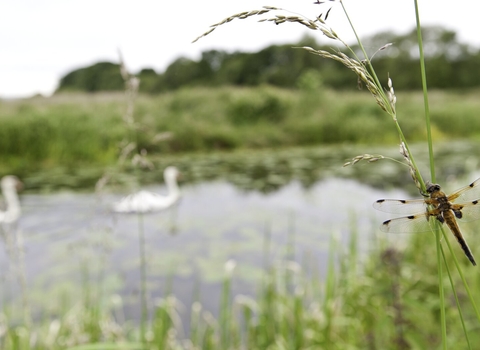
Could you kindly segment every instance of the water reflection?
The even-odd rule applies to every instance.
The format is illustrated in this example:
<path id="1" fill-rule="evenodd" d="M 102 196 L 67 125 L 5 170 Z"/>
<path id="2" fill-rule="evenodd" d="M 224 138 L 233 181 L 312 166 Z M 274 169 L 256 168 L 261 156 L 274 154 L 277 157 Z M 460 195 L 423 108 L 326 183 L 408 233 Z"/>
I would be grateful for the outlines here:
<path id="1" fill-rule="evenodd" d="M 295 180 L 307 188 L 324 179 L 332 177 L 350 178 L 377 188 L 399 187 L 406 188 L 414 196 L 416 191 L 411 185 L 411 180 L 407 168 L 388 160 L 383 160 L 370 164 L 361 162 L 353 166 L 341 167 L 344 163 L 355 156 L 367 153 L 372 154 L 379 154 L 402 161 L 397 147 L 384 147 L 336 145 L 307 148 L 294 148 L 274 150 L 244 151 L 228 153 L 216 153 L 152 157 L 156 170 L 140 172 L 136 168 L 109 169 L 110 183 L 114 191 L 124 191 L 126 187 L 137 188 L 146 184 L 153 184 L 161 182 L 163 169 L 170 165 L 175 165 L 182 171 L 184 184 L 201 183 L 214 180 L 226 181 L 245 191 L 273 192 Z M 49 192 L 67 189 L 92 191 L 97 181 L 104 173 L 106 169 L 84 166 L 72 168 L 59 168 L 21 176 L 28 192 Z M 439 179 L 443 180 L 465 176 L 479 167 L 480 151 L 480 143 L 457 141 L 434 145 L 436 168 Z M 428 151 L 425 144 L 411 146 L 416 162 L 425 178 L 429 179 L 429 170 Z"/>

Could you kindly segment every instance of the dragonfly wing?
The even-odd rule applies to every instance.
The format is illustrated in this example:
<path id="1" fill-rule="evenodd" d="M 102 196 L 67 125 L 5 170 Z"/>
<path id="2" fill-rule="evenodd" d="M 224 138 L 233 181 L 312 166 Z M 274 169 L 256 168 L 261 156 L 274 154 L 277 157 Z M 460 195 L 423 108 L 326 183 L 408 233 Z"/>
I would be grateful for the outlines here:
<path id="1" fill-rule="evenodd" d="M 448 197 L 448 201 L 453 202 L 453 201 L 458 202 L 468 202 L 476 200 L 480 200 L 480 178 L 466 186 L 461 188 L 453 193 L 449 196 Z"/>
<path id="2" fill-rule="evenodd" d="M 373 205 L 374 208 L 383 212 L 398 214 L 408 214 L 418 212 L 424 212 L 428 209 L 426 203 L 424 199 L 407 200 L 387 199 L 381 199 L 376 201 Z"/>
<path id="3" fill-rule="evenodd" d="M 458 204 L 453 204 L 451 208 L 455 211 L 461 211 L 462 215 L 461 219 L 457 217 L 460 223 L 461 222 L 468 222 L 480 219 L 480 201 L 475 200 L 470 202 Z"/>
<path id="4" fill-rule="evenodd" d="M 379 227 L 383 232 L 392 233 L 404 233 L 427 232 L 437 230 L 439 226 L 434 224 L 436 220 L 434 216 L 427 216 L 425 212 L 413 215 L 392 219 L 386 221 Z"/>

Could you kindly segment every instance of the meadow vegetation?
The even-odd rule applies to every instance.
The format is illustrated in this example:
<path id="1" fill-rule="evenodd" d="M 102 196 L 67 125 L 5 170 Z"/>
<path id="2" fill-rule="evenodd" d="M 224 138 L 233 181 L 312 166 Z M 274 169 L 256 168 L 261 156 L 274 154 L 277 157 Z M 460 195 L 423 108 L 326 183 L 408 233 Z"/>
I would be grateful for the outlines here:
<path id="1" fill-rule="evenodd" d="M 391 121 L 378 107 L 366 91 L 337 91 L 314 87 L 306 80 L 304 89 L 292 90 L 266 86 L 247 88 L 232 87 L 183 89 L 158 95 L 140 95 L 136 101 L 135 118 L 138 122 L 135 134 L 139 149 L 145 149 L 149 155 L 175 154 L 219 150 L 256 149 L 335 144 L 364 144 L 377 145 L 398 143 L 398 135 L 390 125 Z M 121 119 L 125 109 L 125 96 L 120 93 L 104 93 L 92 94 L 76 93 L 55 95 L 49 98 L 38 97 L 22 100 L 0 101 L 0 134 L 1 174 L 14 173 L 20 176 L 40 170 L 59 168 L 70 169 L 87 165 L 100 167 L 115 164 L 123 141 L 132 136 Z M 476 90 L 464 91 L 442 91 L 431 91 L 432 130 L 437 140 L 471 139 L 476 141 L 480 136 L 480 121 L 477 116 L 480 105 Z M 401 92 L 397 94 L 400 112 L 405 116 L 402 121 L 405 135 L 413 142 L 425 139 L 422 116 L 423 103 L 421 94 L 416 92 Z M 158 135 L 168 131 L 172 137 L 159 141 Z"/>
<path id="2" fill-rule="evenodd" d="M 231 291 L 236 279 L 235 267 L 232 261 L 226 264 L 218 315 L 203 307 L 202 302 L 209 295 L 203 295 L 201 283 L 191 292 L 195 301 L 188 310 L 173 294 L 167 294 L 161 300 L 152 301 L 151 318 L 148 323 L 146 339 L 142 342 L 138 327 L 134 323 L 123 320 L 122 309 L 124 302 L 120 296 L 102 294 L 95 277 L 86 280 L 82 290 L 72 293 L 80 296 L 74 301 L 67 295 L 55 306 L 55 314 L 42 314 L 35 319 L 34 328 L 30 329 L 16 323 L 18 315 L 8 308 L 4 308 L 0 324 L 0 345 L 2 349 L 73 350 L 138 349 L 164 350 L 185 349 L 340 349 L 430 349 L 440 347 L 441 340 L 437 281 L 435 277 L 434 236 L 428 233 L 415 235 L 403 249 L 390 248 L 384 238 L 373 239 L 368 255 L 358 250 L 358 241 L 362 236 L 352 227 L 351 243 L 342 246 L 332 238 L 328 265 L 324 273 L 320 273 L 316 258 L 307 254 L 300 256 L 292 255 L 293 247 L 287 246 L 282 260 L 272 259 L 268 252 L 268 234 L 265 235 L 264 258 L 267 263 L 262 280 L 255 295 L 238 295 Z M 462 292 L 455 296 L 451 290 L 446 292 L 447 306 L 448 342 L 455 350 L 468 348 L 455 306 L 455 298 L 459 298 L 466 326 L 470 333 L 469 340 L 473 345 L 480 341 L 475 314 Z M 479 275 L 464 258 L 461 263 L 472 289 L 480 284 Z M 480 250 L 480 240 L 470 237 L 469 242 L 474 251 Z M 461 278 L 455 277 L 453 283 L 461 290 Z M 174 289 L 169 277 L 165 277 L 165 283 Z M 476 302 L 480 301 L 477 293 Z"/>

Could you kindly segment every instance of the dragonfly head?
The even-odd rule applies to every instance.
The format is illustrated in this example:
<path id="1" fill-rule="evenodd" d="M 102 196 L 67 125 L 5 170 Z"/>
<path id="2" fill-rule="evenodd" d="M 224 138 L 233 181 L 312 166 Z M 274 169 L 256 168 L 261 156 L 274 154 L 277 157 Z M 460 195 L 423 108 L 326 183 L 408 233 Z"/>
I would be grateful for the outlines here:
<path id="1" fill-rule="evenodd" d="M 441 189 L 440 185 L 436 184 L 433 184 L 428 181 L 426 183 L 426 190 L 428 194 L 430 194 L 434 192 L 439 191 Z"/>

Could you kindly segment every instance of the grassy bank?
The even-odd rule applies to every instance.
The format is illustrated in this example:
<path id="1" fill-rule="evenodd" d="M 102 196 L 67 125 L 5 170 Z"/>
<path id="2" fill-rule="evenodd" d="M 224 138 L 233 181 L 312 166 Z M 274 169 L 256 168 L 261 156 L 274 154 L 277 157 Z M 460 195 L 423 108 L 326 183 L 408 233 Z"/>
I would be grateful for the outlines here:
<path id="1" fill-rule="evenodd" d="M 127 129 L 122 119 L 126 105 L 124 94 L 67 94 L 44 98 L 38 97 L 24 100 L 0 101 L 0 162 L 2 173 L 16 173 L 20 175 L 33 170 L 57 167 L 78 167 L 83 164 L 103 166 L 112 164 L 117 160 L 122 139 L 137 140 L 139 147 L 147 150 L 151 154 L 177 153 L 199 151 L 243 149 L 345 143 L 393 144 L 399 142 L 390 121 L 366 92 L 358 91 L 347 92 L 292 90 L 284 90 L 268 87 L 243 89 L 230 87 L 214 89 L 189 89 L 156 96 L 140 95 L 136 102 L 135 118 L 138 122 L 135 134 Z M 475 90 L 467 93 L 441 92 L 431 92 L 430 99 L 434 133 L 437 139 L 479 138 L 480 122 L 477 115 L 480 105 Z M 423 101 L 420 93 L 398 93 L 398 99 L 401 103 L 398 112 L 402 119 L 404 132 L 411 142 L 423 139 Z M 167 140 L 159 141 L 155 137 L 164 132 L 170 132 L 174 136 Z M 457 116 L 452 123 L 451 115 Z"/>

